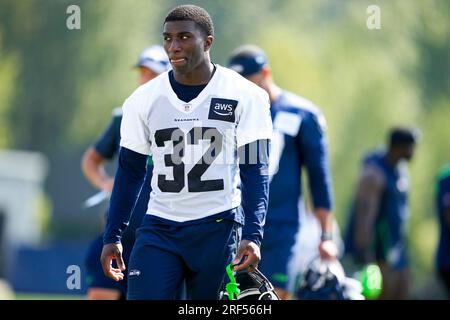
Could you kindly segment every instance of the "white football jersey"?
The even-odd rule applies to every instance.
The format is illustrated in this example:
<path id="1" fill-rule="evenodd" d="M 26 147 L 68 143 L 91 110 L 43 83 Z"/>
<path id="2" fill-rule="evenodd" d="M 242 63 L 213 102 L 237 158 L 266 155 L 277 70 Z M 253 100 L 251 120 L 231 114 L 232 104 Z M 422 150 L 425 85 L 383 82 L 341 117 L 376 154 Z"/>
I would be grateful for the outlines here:
<path id="1" fill-rule="evenodd" d="M 202 218 L 237 207 L 241 202 L 240 184 L 237 149 L 241 146 L 260 139 L 270 139 L 272 135 L 272 125 L 269 98 L 265 91 L 233 71 L 218 65 L 216 71 L 207 85 L 196 98 L 187 103 L 179 99 L 172 89 L 167 71 L 137 89 L 124 103 L 121 130 L 121 146 L 142 154 L 152 154 L 154 165 L 151 194 L 147 213 L 166 219 L 181 222 Z"/>

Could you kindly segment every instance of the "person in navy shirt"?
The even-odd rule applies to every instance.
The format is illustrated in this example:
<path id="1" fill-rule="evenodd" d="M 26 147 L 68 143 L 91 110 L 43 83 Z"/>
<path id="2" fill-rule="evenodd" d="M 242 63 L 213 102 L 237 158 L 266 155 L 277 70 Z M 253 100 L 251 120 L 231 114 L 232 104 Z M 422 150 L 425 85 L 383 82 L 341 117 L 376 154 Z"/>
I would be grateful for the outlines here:
<path id="1" fill-rule="evenodd" d="M 446 164 L 440 171 L 438 175 L 436 201 L 440 235 L 436 255 L 436 266 L 438 274 L 447 291 L 447 296 L 450 296 L 450 164 Z"/>
<path id="2" fill-rule="evenodd" d="M 378 299 L 408 299 L 410 288 L 410 276 L 407 235 L 407 227 L 410 214 L 408 201 L 409 189 L 409 180 L 406 163 L 413 158 L 418 137 L 418 133 L 413 129 L 397 127 L 392 129 L 389 134 L 387 150 L 377 150 L 367 153 L 364 158 L 354 201 L 352 207 L 345 239 L 345 253 L 358 267 L 370 263 L 377 263 L 380 268 L 383 279 L 382 293 Z"/>
<path id="3" fill-rule="evenodd" d="M 293 270 L 292 266 L 294 245 L 299 226 L 300 210 L 304 210 L 304 188 L 302 184 L 302 169 L 306 169 L 308 176 L 315 216 L 319 219 L 322 231 L 318 251 L 323 259 L 337 259 L 337 249 L 335 244 L 332 240 L 333 216 L 332 182 L 329 165 L 325 118 L 319 109 L 310 101 L 295 94 L 279 88 L 274 82 L 272 78 L 266 54 L 261 48 L 253 45 L 244 45 L 232 51 L 227 66 L 264 89 L 269 95 L 271 106 L 271 113 L 274 129 L 272 140 L 269 165 L 270 187 L 270 198 L 263 241 L 261 247 L 263 259 L 260 264 L 260 269 L 274 285 L 277 293 L 281 299 L 290 299 L 295 289 L 295 280 L 298 270 Z"/>
<path id="4" fill-rule="evenodd" d="M 105 161 L 112 161 L 119 152 L 120 134 L 120 129 L 122 118 L 122 112 L 121 108 L 116 108 L 113 112 L 111 121 L 106 129 L 97 140 L 94 145 L 88 148 L 84 153 L 81 164 L 84 175 L 92 185 L 99 189 L 111 194 L 114 182 L 114 178 L 109 176 L 104 167 Z M 116 282 L 104 275 L 100 261 L 100 257 L 103 244 L 102 235 L 99 235 L 91 244 L 88 250 L 86 261 L 87 298 L 91 300 L 111 300 L 122 299 L 126 297 L 127 287 L 127 281 L 120 282 Z M 152 175 L 153 165 L 151 157 L 148 157 L 147 164 L 147 171 L 146 180 L 143 186 L 140 196 L 136 204 L 132 218 L 129 226 L 124 234 L 124 258 L 127 262 L 135 239 L 135 231 L 140 225 L 143 217 L 146 211 L 151 189 L 150 183 Z M 136 66 L 139 70 L 139 84 L 144 84 L 169 68 L 169 62 L 166 54 L 162 46 L 152 46 L 143 50 Z"/>

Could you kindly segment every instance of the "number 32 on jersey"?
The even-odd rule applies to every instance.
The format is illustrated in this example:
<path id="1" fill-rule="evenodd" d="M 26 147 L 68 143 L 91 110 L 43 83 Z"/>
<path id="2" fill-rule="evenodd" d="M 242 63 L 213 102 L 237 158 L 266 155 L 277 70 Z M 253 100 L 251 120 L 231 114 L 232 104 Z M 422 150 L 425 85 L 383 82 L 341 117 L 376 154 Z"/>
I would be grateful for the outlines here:
<path id="1" fill-rule="evenodd" d="M 199 160 L 187 174 L 187 186 L 189 192 L 202 192 L 224 190 L 224 183 L 223 179 L 201 180 L 201 177 L 217 157 L 222 150 L 222 142 L 223 138 L 220 132 L 216 128 L 206 127 L 194 127 L 186 134 L 179 128 L 172 128 L 162 129 L 155 132 L 155 142 L 157 147 L 163 147 L 168 143 L 173 142 L 173 150 L 172 154 L 165 154 L 164 159 L 165 167 L 173 167 L 173 180 L 167 179 L 167 176 L 162 174 L 158 175 L 158 186 L 162 192 L 179 193 L 186 186 L 185 175 L 185 169 L 186 165 L 183 161 L 187 145 L 196 145 L 200 143 L 200 140 L 206 140 L 210 142 L 209 147 Z"/>

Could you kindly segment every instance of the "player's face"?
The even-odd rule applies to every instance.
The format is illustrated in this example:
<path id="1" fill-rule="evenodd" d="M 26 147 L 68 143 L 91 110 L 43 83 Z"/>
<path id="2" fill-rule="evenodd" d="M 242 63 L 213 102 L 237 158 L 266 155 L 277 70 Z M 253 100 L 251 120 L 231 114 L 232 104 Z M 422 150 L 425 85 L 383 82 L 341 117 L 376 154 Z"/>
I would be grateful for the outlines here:
<path id="1" fill-rule="evenodd" d="M 139 76 L 139 83 L 140 85 L 144 84 L 149 81 L 156 77 L 158 74 L 152 70 L 148 68 L 140 66 L 142 67 L 138 68 L 140 69 Z"/>
<path id="2" fill-rule="evenodd" d="M 413 158 L 415 149 L 415 144 L 408 144 L 403 147 L 403 158 L 409 161 Z"/>
<path id="3" fill-rule="evenodd" d="M 212 43 L 212 36 L 205 36 L 201 29 L 192 21 L 169 21 L 164 24 L 163 34 L 164 42 L 164 48 L 170 60 L 174 72 L 179 73 L 184 75 L 188 75 L 201 66 L 210 62 L 206 53 L 209 49 Z"/>

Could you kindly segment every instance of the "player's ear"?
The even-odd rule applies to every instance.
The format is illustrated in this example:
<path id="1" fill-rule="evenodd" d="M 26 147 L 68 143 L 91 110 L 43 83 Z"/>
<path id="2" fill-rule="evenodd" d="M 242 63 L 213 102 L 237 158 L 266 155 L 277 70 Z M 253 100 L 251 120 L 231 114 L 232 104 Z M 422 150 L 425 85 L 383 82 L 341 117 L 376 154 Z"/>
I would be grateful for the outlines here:
<path id="1" fill-rule="evenodd" d="M 266 78 L 271 75 L 271 71 L 269 66 L 267 65 L 265 65 L 261 70 L 263 77 Z"/>
<path id="2" fill-rule="evenodd" d="M 211 47 L 214 40 L 214 37 L 211 35 L 210 35 L 206 37 L 204 41 L 204 51 L 208 51 Z"/>

